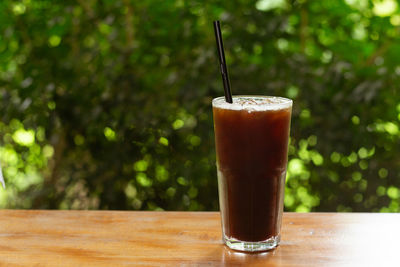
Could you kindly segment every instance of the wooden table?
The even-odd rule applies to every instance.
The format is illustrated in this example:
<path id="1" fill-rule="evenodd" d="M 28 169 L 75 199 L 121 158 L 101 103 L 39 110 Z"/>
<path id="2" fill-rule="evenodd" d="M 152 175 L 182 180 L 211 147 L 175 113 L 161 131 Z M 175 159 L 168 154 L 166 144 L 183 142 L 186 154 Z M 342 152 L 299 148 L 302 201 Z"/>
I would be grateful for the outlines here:
<path id="1" fill-rule="evenodd" d="M 27 210 L 1 210 L 0 215 L 0 266 L 7 266 L 149 266 L 400 266 L 400 214 L 329 213 L 311 213 L 305 214 L 285 213 L 282 228 L 282 241 L 279 247 L 269 252 L 246 254 L 232 251 L 222 244 L 219 212 L 140 212 L 118 211 L 49 211 Z"/>

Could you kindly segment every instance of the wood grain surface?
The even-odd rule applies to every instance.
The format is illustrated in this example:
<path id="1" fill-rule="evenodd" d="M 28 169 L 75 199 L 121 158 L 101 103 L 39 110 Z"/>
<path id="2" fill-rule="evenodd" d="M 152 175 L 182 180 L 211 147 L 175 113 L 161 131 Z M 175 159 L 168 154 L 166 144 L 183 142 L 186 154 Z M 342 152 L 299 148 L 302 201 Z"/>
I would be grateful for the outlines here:
<path id="1" fill-rule="evenodd" d="M 0 266 L 7 266 L 400 266 L 399 250 L 400 224 L 400 214 L 330 213 L 310 213 L 306 214 L 284 213 L 281 246 L 269 252 L 247 254 L 233 251 L 224 246 L 221 241 L 220 213 L 212 212 L 140 212 L 118 211 L 48 211 L 26 210 L 1 210 L 0 215 Z"/>

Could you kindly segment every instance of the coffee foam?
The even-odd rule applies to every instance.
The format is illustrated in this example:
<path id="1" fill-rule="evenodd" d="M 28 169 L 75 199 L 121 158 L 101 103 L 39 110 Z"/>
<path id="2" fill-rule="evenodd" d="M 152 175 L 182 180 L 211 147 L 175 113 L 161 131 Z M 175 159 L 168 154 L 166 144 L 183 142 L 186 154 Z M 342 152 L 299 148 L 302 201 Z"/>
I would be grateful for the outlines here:
<path id="1" fill-rule="evenodd" d="M 259 111 L 277 110 L 286 109 L 292 106 L 292 100 L 286 98 L 270 96 L 233 96 L 233 103 L 227 103 L 224 97 L 219 97 L 212 100 L 212 105 L 217 108 L 235 110 L 247 110 L 248 112 Z"/>

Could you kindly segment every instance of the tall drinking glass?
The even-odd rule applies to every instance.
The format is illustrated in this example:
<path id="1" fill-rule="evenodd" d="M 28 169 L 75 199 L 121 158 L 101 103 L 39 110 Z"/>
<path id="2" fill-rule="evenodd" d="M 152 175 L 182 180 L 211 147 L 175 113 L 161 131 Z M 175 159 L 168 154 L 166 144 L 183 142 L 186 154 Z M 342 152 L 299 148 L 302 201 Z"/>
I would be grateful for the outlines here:
<path id="1" fill-rule="evenodd" d="M 234 250 L 245 251 L 260 251 L 272 249 L 280 243 L 280 232 L 282 216 L 287 160 L 288 145 L 292 105 L 292 100 L 280 97 L 260 96 L 234 96 L 232 104 L 226 102 L 223 96 L 212 100 L 214 122 L 220 209 L 221 213 L 223 240 L 226 245 Z"/>

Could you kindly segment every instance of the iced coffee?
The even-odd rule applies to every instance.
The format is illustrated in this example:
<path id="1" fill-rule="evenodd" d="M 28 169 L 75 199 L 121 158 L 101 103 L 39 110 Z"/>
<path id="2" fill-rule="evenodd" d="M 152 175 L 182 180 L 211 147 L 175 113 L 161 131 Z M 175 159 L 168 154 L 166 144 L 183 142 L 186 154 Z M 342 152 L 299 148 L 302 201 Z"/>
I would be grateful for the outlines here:
<path id="1" fill-rule="evenodd" d="M 271 249 L 278 245 L 280 238 L 280 230 L 282 217 L 288 146 L 292 105 L 292 100 L 279 97 L 257 96 L 234 96 L 232 104 L 226 102 L 223 97 L 214 99 L 212 103 L 213 109 L 218 179 L 220 208 L 222 220 L 223 239 L 226 245 L 233 249 L 244 251 L 259 251 Z"/>

